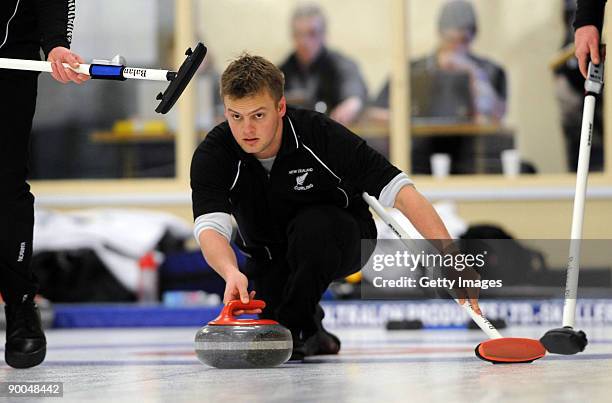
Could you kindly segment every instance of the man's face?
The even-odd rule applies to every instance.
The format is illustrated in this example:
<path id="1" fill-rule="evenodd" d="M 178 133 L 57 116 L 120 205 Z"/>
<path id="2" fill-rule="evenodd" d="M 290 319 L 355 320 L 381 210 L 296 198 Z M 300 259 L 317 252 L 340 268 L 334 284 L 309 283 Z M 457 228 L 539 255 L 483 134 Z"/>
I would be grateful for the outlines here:
<path id="1" fill-rule="evenodd" d="M 443 50 L 452 51 L 467 52 L 473 39 L 473 33 L 468 29 L 448 29 L 441 32 L 441 47 Z"/>
<path id="2" fill-rule="evenodd" d="M 255 95 L 239 99 L 224 96 L 225 115 L 235 139 L 243 150 L 259 159 L 274 157 L 280 148 L 282 137 L 282 119 L 286 111 L 286 102 L 284 96 L 277 104 L 266 89 Z"/>
<path id="3" fill-rule="evenodd" d="M 324 24 L 322 18 L 317 16 L 313 16 L 311 17 L 300 17 L 293 21 L 293 35 L 294 45 L 297 57 L 300 63 L 306 65 L 312 63 L 320 51 L 324 44 L 325 40 Z"/>

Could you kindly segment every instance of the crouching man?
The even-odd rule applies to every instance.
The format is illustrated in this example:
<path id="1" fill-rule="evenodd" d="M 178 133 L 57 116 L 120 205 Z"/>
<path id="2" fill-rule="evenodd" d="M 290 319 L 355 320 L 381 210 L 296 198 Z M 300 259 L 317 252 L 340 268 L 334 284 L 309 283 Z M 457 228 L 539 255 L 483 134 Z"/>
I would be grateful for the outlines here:
<path id="1" fill-rule="evenodd" d="M 362 191 L 374 196 L 385 206 L 398 208 L 427 239 L 449 240 L 450 236 L 430 203 L 417 192 L 409 178 L 349 130 L 320 113 L 287 107 L 284 95 L 284 79 L 280 70 L 265 58 L 244 54 L 228 66 L 221 78 L 221 93 L 224 103 L 226 121 L 214 128 L 196 150 L 191 164 L 191 183 L 196 237 L 208 262 L 226 281 L 224 302 L 239 298 L 246 303 L 256 295 L 268 303 L 260 317 L 277 320 L 291 331 L 294 339 L 293 360 L 316 354 L 336 354 L 340 349 L 340 339 L 323 329 L 321 322 L 324 315 L 318 302 L 332 281 L 360 270 L 361 239 L 377 239 L 376 227 L 367 205 L 361 198 Z M 239 246 L 249 258 L 244 273 L 239 270 L 230 242 L 232 228 L 231 215 L 238 224 Z M 248 293 L 249 278 L 255 290 Z"/>

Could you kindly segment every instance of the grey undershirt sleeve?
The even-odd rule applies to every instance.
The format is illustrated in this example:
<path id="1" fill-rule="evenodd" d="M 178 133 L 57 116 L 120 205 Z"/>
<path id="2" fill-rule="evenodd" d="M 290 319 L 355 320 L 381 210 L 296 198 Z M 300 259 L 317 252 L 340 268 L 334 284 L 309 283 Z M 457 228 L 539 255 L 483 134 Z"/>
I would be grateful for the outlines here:
<path id="1" fill-rule="evenodd" d="M 380 194 L 379 201 L 384 207 L 393 207 L 395 203 L 395 199 L 401 188 L 408 185 L 413 186 L 413 183 L 406 174 L 402 172 L 393 178 L 382 190 Z"/>
<path id="2" fill-rule="evenodd" d="M 232 225 L 231 215 L 226 213 L 218 212 L 210 213 L 199 216 L 195 221 L 194 231 L 194 235 L 197 242 L 199 245 L 199 237 L 202 231 L 209 229 L 214 230 L 226 238 L 229 242 L 231 238 L 233 226 Z"/>

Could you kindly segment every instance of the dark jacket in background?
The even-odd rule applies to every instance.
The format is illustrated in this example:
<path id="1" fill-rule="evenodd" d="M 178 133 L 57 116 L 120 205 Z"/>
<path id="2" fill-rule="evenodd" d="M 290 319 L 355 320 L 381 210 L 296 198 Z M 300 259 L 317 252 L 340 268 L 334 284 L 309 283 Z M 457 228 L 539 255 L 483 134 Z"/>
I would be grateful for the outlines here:
<path id="1" fill-rule="evenodd" d="M 365 104 L 367 100 L 367 89 L 363 78 L 356 63 L 340 53 L 323 48 L 320 54 L 306 70 L 300 66 L 295 53 L 291 54 L 280 67 L 285 76 L 286 86 L 285 84 L 286 95 L 290 98 L 291 91 L 299 91 L 303 93 L 304 99 L 298 106 L 313 110 L 318 102 L 324 102 L 328 113 L 344 100 L 354 96 L 360 97 Z M 324 111 L 317 108 L 320 112 Z"/>
<path id="2" fill-rule="evenodd" d="M 575 29 L 577 29 L 583 26 L 592 25 L 596 26 L 600 33 L 602 30 L 606 0 L 577 0 L 576 18 L 573 25 Z"/>
<path id="3" fill-rule="evenodd" d="M 507 81 L 505 72 L 502 67 L 490 60 L 470 53 L 468 56 L 473 63 L 486 72 L 490 82 L 497 95 L 500 99 L 507 100 Z M 412 61 L 410 67 L 410 71 L 414 73 L 422 71 L 434 71 L 439 69 L 436 54 L 434 54 Z M 374 106 L 385 108 L 389 108 L 390 104 L 390 82 L 388 78 L 374 102 Z"/>

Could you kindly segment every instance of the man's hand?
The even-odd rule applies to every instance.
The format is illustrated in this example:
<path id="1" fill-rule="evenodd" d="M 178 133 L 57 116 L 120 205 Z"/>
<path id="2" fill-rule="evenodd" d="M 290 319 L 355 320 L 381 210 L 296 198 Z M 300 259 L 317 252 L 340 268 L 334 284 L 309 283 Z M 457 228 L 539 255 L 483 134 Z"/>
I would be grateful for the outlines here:
<path id="1" fill-rule="evenodd" d="M 331 118 L 341 124 L 346 126 L 354 122 L 358 116 L 358 115 L 361 110 L 363 103 L 361 99 L 355 96 L 353 96 L 345 100 L 338 105 L 334 109 L 330 114 Z"/>
<path id="2" fill-rule="evenodd" d="M 444 270 L 440 270 L 438 277 L 453 280 L 456 285 L 452 288 L 446 290 L 452 297 L 456 299 L 459 304 L 463 306 L 467 299 L 472 308 L 477 314 L 481 315 L 482 313 L 478 303 L 480 288 L 478 287 L 459 287 L 459 279 L 464 282 L 467 280 L 480 280 L 481 278 L 480 274 L 471 266 L 463 267 L 459 270 L 454 267 L 450 267 Z M 455 255 L 461 253 L 456 243 L 454 243 L 444 247 L 443 260 L 446 260 L 447 255 Z"/>
<path id="3" fill-rule="evenodd" d="M 230 274 L 225 278 L 226 284 L 223 301 L 225 305 L 230 301 L 239 299 L 242 303 L 246 304 L 251 300 L 255 298 L 255 291 L 248 292 L 247 288 L 248 286 L 248 279 L 244 274 L 237 270 Z M 257 309 L 253 310 L 240 310 L 234 311 L 234 315 L 251 314 L 257 314 L 261 313 L 261 309 Z"/>
<path id="4" fill-rule="evenodd" d="M 458 297 L 458 301 L 460 305 L 464 305 L 467 298 L 471 307 L 477 314 L 482 315 L 482 312 L 480 308 L 478 303 L 479 295 L 480 288 L 477 287 L 471 288 L 466 287 L 461 289 L 456 290 Z M 472 269 L 466 269 L 462 274 L 462 279 L 480 279 L 480 275 Z"/>
<path id="5" fill-rule="evenodd" d="M 68 49 L 64 47 L 56 47 L 48 54 L 48 60 L 51 64 L 53 70 L 51 74 L 54 79 L 65 84 L 71 81 L 75 83 L 80 84 L 90 79 L 89 75 L 79 74 L 69 68 L 64 67 L 62 63 L 66 63 L 75 69 L 79 67 L 80 63 L 84 63 L 84 60 L 78 55 L 72 52 Z"/>
<path id="6" fill-rule="evenodd" d="M 589 58 L 595 64 L 600 64 L 600 58 L 599 48 L 600 42 L 600 34 L 597 28 L 593 25 L 589 25 L 578 28 L 575 32 L 575 55 L 579 62 L 580 71 L 585 78 L 587 77 L 587 73 Z"/>

